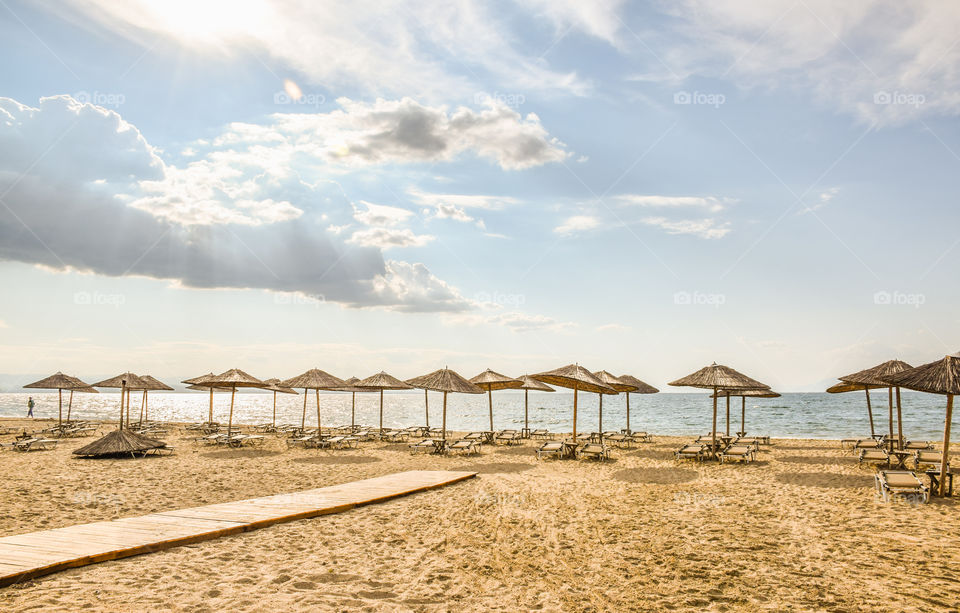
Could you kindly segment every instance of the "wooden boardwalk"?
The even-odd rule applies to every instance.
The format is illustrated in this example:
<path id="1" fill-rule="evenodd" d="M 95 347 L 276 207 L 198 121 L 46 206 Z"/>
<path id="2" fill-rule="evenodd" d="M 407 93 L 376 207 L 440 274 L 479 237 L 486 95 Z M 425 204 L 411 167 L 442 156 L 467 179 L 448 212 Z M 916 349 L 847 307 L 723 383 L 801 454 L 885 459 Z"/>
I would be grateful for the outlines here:
<path id="1" fill-rule="evenodd" d="M 279 523 L 345 511 L 353 508 L 455 483 L 476 476 L 475 472 L 429 471 L 408 471 L 339 485 L 292 493 L 151 514 L 145 516 L 98 522 L 0 538 L 0 587 L 61 570 L 146 553 L 248 531 Z"/>

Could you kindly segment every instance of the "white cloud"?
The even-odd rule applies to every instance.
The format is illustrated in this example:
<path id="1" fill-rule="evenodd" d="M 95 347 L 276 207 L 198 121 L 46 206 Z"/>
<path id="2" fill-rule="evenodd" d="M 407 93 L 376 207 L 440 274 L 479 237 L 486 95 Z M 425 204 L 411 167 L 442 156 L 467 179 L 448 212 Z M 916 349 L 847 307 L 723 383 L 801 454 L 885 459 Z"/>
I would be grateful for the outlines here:
<path id="1" fill-rule="evenodd" d="M 559 321 L 553 318 L 537 314 L 529 314 L 517 311 L 509 311 L 491 315 L 473 314 L 465 314 L 451 315 L 444 318 L 444 322 L 449 325 L 464 326 L 479 326 L 483 325 L 500 326 L 519 333 L 544 330 L 551 331 L 564 331 L 576 327 L 575 322 Z"/>
<path id="2" fill-rule="evenodd" d="M 674 25 L 662 32 L 663 58 L 673 74 L 728 78 L 747 88 L 780 88 L 813 98 L 825 106 L 854 115 L 868 123 L 897 124 L 931 114 L 960 114 L 960 73 L 955 69 L 960 62 L 960 45 L 956 45 L 956 33 L 960 27 L 960 4 L 933 0 L 904 3 L 887 0 L 858 0 L 853 2 L 773 0 L 758 3 L 747 0 L 688 0 L 664 6 Z"/>
<path id="3" fill-rule="evenodd" d="M 366 211 L 357 209 L 354 214 L 354 218 L 358 221 L 369 226 L 395 226 L 405 222 L 414 214 L 410 211 L 397 207 L 376 204 L 360 200 L 360 203 L 366 207 Z"/>
<path id="4" fill-rule="evenodd" d="M 596 228 L 600 225 L 600 220 L 596 217 L 585 215 L 576 215 L 567 218 L 561 224 L 554 228 L 554 232 L 561 235 L 567 236 Z"/>
<path id="5" fill-rule="evenodd" d="M 312 2 L 308 0 L 249 0 L 242 2 L 207 0 L 201 2 L 138 0 L 119 2 L 108 0 L 65 0 L 51 2 L 51 10 L 64 14 L 64 5 L 74 8 L 76 21 L 90 20 L 137 43 L 154 38 L 143 33 L 158 33 L 210 54 L 270 56 L 275 63 L 303 74 L 313 83 L 337 91 L 360 89 L 374 95 L 401 93 L 433 98 L 468 97 L 478 90 L 479 74 L 511 90 L 586 93 L 591 85 L 575 73 L 552 70 L 541 51 L 551 41 L 544 35 L 542 46 L 526 44 L 532 33 L 514 31 L 506 10 L 475 0 L 440 5 L 426 0 L 397 3 L 368 0 Z M 573 1 L 545 4 L 533 12 L 522 2 L 514 7 L 534 18 L 545 12 L 561 32 L 572 29 L 607 40 L 616 38 L 618 2 L 603 2 L 594 7 L 580 7 Z"/>
<path id="6" fill-rule="evenodd" d="M 516 198 L 504 196 L 469 194 L 445 194 L 424 192 L 418 189 L 411 188 L 407 192 L 414 200 L 423 205 L 429 206 L 450 205 L 465 208 L 475 208 L 491 210 L 497 210 L 512 205 L 518 204 L 520 201 Z"/>
<path id="7" fill-rule="evenodd" d="M 399 247 L 422 247 L 433 241 L 435 237 L 431 235 L 418 235 L 408 228 L 398 229 L 378 227 L 355 231 L 346 242 L 350 244 L 378 248 L 382 250 Z"/>
<path id="8" fill-rule="evenodd" d="M 644 224 L 660 228 L 669 234 L 682 235 L 690 235 L 705 239 L 718 239 L 727 235 L 731 231 L 730 224 L 726 222 L 719 224 L 714 219 L 684 220 L 670 220 L 663 217 L 649 217 L 641 220 Z"/>
<path id="9" fill-rule="evenodd" d="M 618 201 L 624 204 L 645 207 L 680 208 L 688 207 L 693 208 L 703 208 L 713 212 L 723 211 L 728 205 L 733 203 L 737 200 L 710 196 L 703 197 L 697 196 L 673 196 L 651 195 L 625 194 L 615 197 Z"/>
<path id="10" fill-rule="evenodd" d="M 596 330 L 600 332 L 614 332 L 627 331 L 632 329 L 632 327 L 617 323 L 610 323 L 598 326 L 597 326 Z"/>
<path id="11" fill-rule="evenodd" d="M 838 187 L 832 187 L 819 194 L 816 202 L 805 207 L 799 211 L 799 214 L 804 214 L 814 212 L 821 209 L 829 204 L 840 191 Z"/>
<path id="12" fill-rule="evenodd" d="M 316 232 L 316 224 L 290 220 L 289 200 L 273 196 L 277 193 L 294 194 L 298 200 L 320 202 L 327 209 L 310 213 L 322 221 L 328 212 L 348 218 L 353 211 L 337 185 L 332 194 L 322 191 L 332 184 L 319 181 L 316 187 L 268 170 L 255 184 L 228 182 L 229 166 L 194 167 L 188 180 L 163 163 L 137 129 L 113 112 L 62 96 L 42 99 L 36 109 L 0 97 L 0 189 L 6 206 L 0 209 L 0 260 L 29 263 L 58 271 L 72 270 L 110 276 L 138 276 L 171 280 L 175 286 L 190 288 L 253 288 L 324 296 L 327 301 L 353 307 L 377 307 L 407 311 L 460 311 L 474 307 L 453 288 L 432 275 L 423 265 L 385 260 L 379 248 L 366 246 L 373 238 L 348 247 L 329 232 Z M 151 207 L 141 194 L 143 182 L 162 182 L 169 171 L 175 178 L 172 185 L 189 185 L 184 193 L 193 193 L 200 181 L 214 177 L 223 182 L 211 200 L 197 209 L 179 207 L 172 197 Z M 234 214 L 259 219 L 260 225 L 233 220 Z M 382 243 L 391 246 L 410 238 L 380 237 Z M 412 236 L 415 244 L 428 239 Z"/>

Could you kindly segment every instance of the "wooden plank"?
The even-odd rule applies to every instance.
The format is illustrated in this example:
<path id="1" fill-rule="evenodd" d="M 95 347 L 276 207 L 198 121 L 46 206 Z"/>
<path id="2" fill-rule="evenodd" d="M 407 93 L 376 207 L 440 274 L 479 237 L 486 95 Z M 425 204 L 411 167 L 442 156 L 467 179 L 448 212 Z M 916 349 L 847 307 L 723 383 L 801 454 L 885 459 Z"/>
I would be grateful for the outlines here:
<path id="1" fill-rule="evenodd" d="M 265 497 L 150 514 L 143 516 L 84 524 L 0 538 L 0 587 L 60 570 L 166 549 L 172 547 L 231 535 L 279 523 L 345 511 L 353 508 L 448 485 L 477 476 L 471 472 L 433 471 L 408 471 L 339 485 Z"/>

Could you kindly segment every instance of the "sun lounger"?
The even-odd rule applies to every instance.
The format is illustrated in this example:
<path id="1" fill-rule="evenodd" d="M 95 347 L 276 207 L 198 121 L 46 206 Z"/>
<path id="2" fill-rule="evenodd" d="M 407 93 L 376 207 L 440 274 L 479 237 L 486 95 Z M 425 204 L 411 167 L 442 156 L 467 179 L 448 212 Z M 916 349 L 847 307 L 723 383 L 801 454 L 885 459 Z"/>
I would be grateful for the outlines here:
<path id="1" fill-rule="evenodd" d="M 580 447 L 577 453 L 578 458 L 582 459 L 587 458 L 592 458 L 601 461 L 609 459 L 609 449 L 606 445 L 599 443 L 586 443 Z"/>
<path id="2" fill-rule="evenodd" d="M 640 443 L 648 443 L 652 442 L 652 437 L 649 433 L 645 432 L 631 432 L 629 435 L 631 442 Z"/>
<path id="3" fill-rule="evenodd" d="M 159 455 L 172 455 L 176 449 L 173 446 L 165 445 L 161 447 L 157 447 L 147 451 L 146 454 Z"/>
<path id="4" fill-rule="evenodd" d="M 695 443 L 693 444 L 685 444 L 674 453 L 677 460 L 688 459 L 694 459 L 701 462 L 707 450 L 704 445 Z"/>
<path id="5" fill-rule="evenodd" d="M 544 429 L 536 429 L 531 432 L 530 436 L 533 438 L 544 439 L 548 438 L 552 435 L 548 430 Z"/>
<path id="6" fill-rule="evenodd" d="M 57 445 L 58 441 L 56 439 L 38 438 L 29 438 L 27 439 L 20 439 L 14 442 L 13 450 L 26 452 L 31 451 L 54 449 Z"/>
<path id="7" fill-rule="evenodd" d="M 720 455 L 720 462 L 724 463 L 728 461 L 733 461 L 752 462 L 755 458 L 755 446 L 751 444 L 734 444 L 727 447 Z"/>
<path id="8" fill-rule="evenodd" d="M 885 450 L 878 448 L 868 449 L 870 448 L 865 448 L 860 451 L 858 462 L 858 466 L 865 463 L 889 466 L 889 454 Z"/>
<path id="9" fill-rule="evenodd" d="M 480 453 L 481 445 L 480 441 L 475 439 L 461 439 L 456 441 L 447 447 L 447 450 L 451 452 L 458 452 L 462 454 Z"/>
<path id="10" fill-rule="evenodd" d="M 755 451 L 759 452 L 759 447 L 761 443 L 761 439 L 754 437 L 740 437 L 733 441 L 732 445 L 744 445 L 751 446 Z"/>
<path id="11" fill-rule="evenodd" d="M 503 443 L 509 445 L 522 444 L 522 439 L 518 431 L 513 430 L 508 431 L 504 431 L 498 434 L 494 440 L 498 443 Z"/>
<path id="12" fill-rule="evenodd" d="M 866 450 L 878 449 L 882 446 L 879 440 L 871 438 L 866 439 L 858 439 L 854 444 L 852 448 L 854 451 L 859 450 L 868 449 Z"/>
<path id="13" fill-rule="evenodd" d="M 913 441 L 907 440 L 903 448 L 906 450 L 928 450 L 933 448 L 933 444 L 928 441 Z"/>
<path id="14" fill-rule="evenodd" d="M 326 446 L 337 449 L 356 448 L 359 442 L 357 437 L 341 435 L 332 437 L 326 440 Z"/>
<path id="15" fill-rule="evenodd" d="M 437 451 L 439 441 L 435 441 L 434 439 L 427 438 L 417 442 L 408 444 L 408 446 L 412 453 L 422 452 L 431 453 Z"/>
<path id="16" fill-rule="evenodd" d="M 916 470 L 920 470 L 921 466 L 927 465 L 935 467 L 939 467 L 942 459 L 942 453 L 939 451 L 927 449 L 929 450 L 917 450 L 914 456 L 914 462 Z M 948 470 L 949 468 L 949 456 L 948 458 Z"/>
<path id="17" fill-rule="evenodd" d="M 891 497 L 899 495 L 911 501 L 919 500 L 925 503 L 929 501 L 929 489 L 914 472 L 908 471 L 879 470 L 875 476 L 877 494 L 884 502 L 888 502 Z"/>
<path id="18" fill-rule="evenodd" d="M 467 440 L 476 441 L 482 443 L 486 438 L 485 432 L 470 432 L 464 436 L 462 440 Z"/>
<path id="19" fill-rule="evenodd" d="M 566 446 L 564 443 L 555 441 L 546 441 L 539 446 L 536 450 L 537 460 L 542 459 L 543 455 L 551 456 L 551 455 L 557 458 L 563 457 L 566 452 Z"/>
<path id="20" fill-rule="evenodd" d="M 629 445 L 630 439 L 627 435 L 618 433 L 612 433 L 612 434 L 604 436 L 604 441 L 620 446 Z"/>

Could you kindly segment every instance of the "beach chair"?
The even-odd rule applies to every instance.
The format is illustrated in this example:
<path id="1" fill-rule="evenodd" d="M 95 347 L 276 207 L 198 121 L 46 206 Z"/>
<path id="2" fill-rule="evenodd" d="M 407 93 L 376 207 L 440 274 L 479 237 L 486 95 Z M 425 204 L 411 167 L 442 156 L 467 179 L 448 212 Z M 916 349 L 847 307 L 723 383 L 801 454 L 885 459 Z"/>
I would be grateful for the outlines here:
<path id="1" fill-rule="evenodd" d="M 159 455 L 172 455 L 176 449 L 173 447 L 165 444 L 164 446 L 151 449 L 146 452 L 146 454 Z"/>
<path id="2" fill-rule="evenodd" d="M 921 466 L 931 466 L 937 468 L 939 467 L 942 459 L 942 453 L 939 451 L 929 449 L 925 450 L 917 450 L 914 456 L 915 469 L 920 470 Z M 949 469 L 949 456 L 948 458 L 948 471 Z"/>
<path id="3" fill-rule="evenodd" d="M 890 459 L 887 451 L 881 448 L 863 448 L 860 452 L 858 460 L 858 466 L 864 465 L 864 463 L 889 466 Z"/>
<path id="4" fill-rule="evenodd" d="M 438 450 L 438 443 L 441 441 L 436 441 L 433 439 L 427 438 L 418 442 L 409 444 L 408 446 L 410 449 L 413 454 L 420 452 L 432 453 Z"/>
<path id="5" fill-rule="evenodd" d="M 480 453 L 481 447 L 480 441 L 475 439 L 459 439 L 447 447 L 448 452 L 457 452 L 464 454 Z"/>
<path id="6" fill-rule="evenodd" d="M 915 501 L 919 500 L 925 503 L 929 501 L 929 489 L 914 472 L 908 471 L 880 470 L 875 477 L 877 494 L 884 502 L 888 502 L 894 496 L 903 496 L 909 501 Z"/>
<path id="7" fill-rule="evenodd" d="M 754 445 L 750 444 L 732 444 L 725 449 L 720 455 L 720 462 L 723 463 L 730 461 L 752 462 L 755 458 L 755 454 L 756 450 Z"/>
<path id="8" fill-rule="evenodd" d="M 520 434 L 520 433 L 515 430 L 505 430 L 498 434 L 495 439 L 497 443 L 503 443 L 509 445 L 515 445 L 523 443 Z"/>
<path id="9" fill-rule="evenodd" d="M 854 444 L 852 448 L 855 452 L 858 450 L 868 449 L 868 450 L 881 448 L 882 446 L 881 442 L 877 439 L 871 438 L 867 438 L 865 439 L 858 439 Z"/>
<path id="10" fill-rule="evenodd" d="M 756 437 L 739 437 L 732 442 L 732 445 L 744 445 L 751 446 L 757 452 L 759 452 L 759 447 L 761 443 L 761 439 Z"/>
<path id="11" fill-rule="evenodd" d="M 545 439 L 550 438 L 551 434 L 548 430 L 544 429 L 536 429 L 531 432 L 530 437 L 540 439 Z"/>
<path id="12" fill-rule="evenodd" d="M 629 435 L 631 442 L 638 443 L 652 443 L 652 436 L 646 432 L 631 432 Z"/>
<path id="13" fill-rule="evenodd" d="M 904 450 L 926 450 L 933 449 L 933 444 L 928 441 L 914 441 L 908 440 L 904 445 Z"/>
<path id="14" fill-rule="evenodd" d="M 612 443 L 617 445 L 621 447 L 625 445 L 629 445 L 630 439 L 627 435 L 619 433 L 613 433 L 608 436 L 606 434 L 603 441 Z"/>
<path id="15" fill-rule="evenodd" d="M 30 452 L 28 451 L 48 450 L 56 448 L 59 440 L 44 438 L 30 438 L 28 439 L 22 439 L 15 441 L 13 449 L 17 451 Z"/>
<path id="16" fill-rule="evenodd" d="M 566 451 L 566 446 L 564 443 L 555 441 L 546 441 L 539 446 L 536 450 L 537 459 L 540 460 L 544 456 L 553 456 L 557 458 L 562 458 Z"/>
<path id="17" fill-rule="evenodd" d="M 407 431 L 401 430 L 385 430 L 380 433 L 380 439 L 389 442 L 404 442 L 408 440 L 410 435 Z"/>
<path id="18" fill-rule="evenodd" d="M 697 443 L 692 444 L 685 444 L 674 453 L 677 460 L 688 459 L 694 459 L 701 462 L 707 450 L 705 446 Z"/>
<path id="19" fill-rule="evenodd" d="M 486 437 L 483 432 L 470 432 L 464 436 L 462 440 L 466 440 L 475 441 L 482 444 Z"/>
<path id="20" fill-rule="evenodd" d="M 599 443 L 587 443 L 578 448 L 577 455 L 578 459 L 591 458 L 601 461 L 609 459 L 609 449 L 606 445 Z"/>

